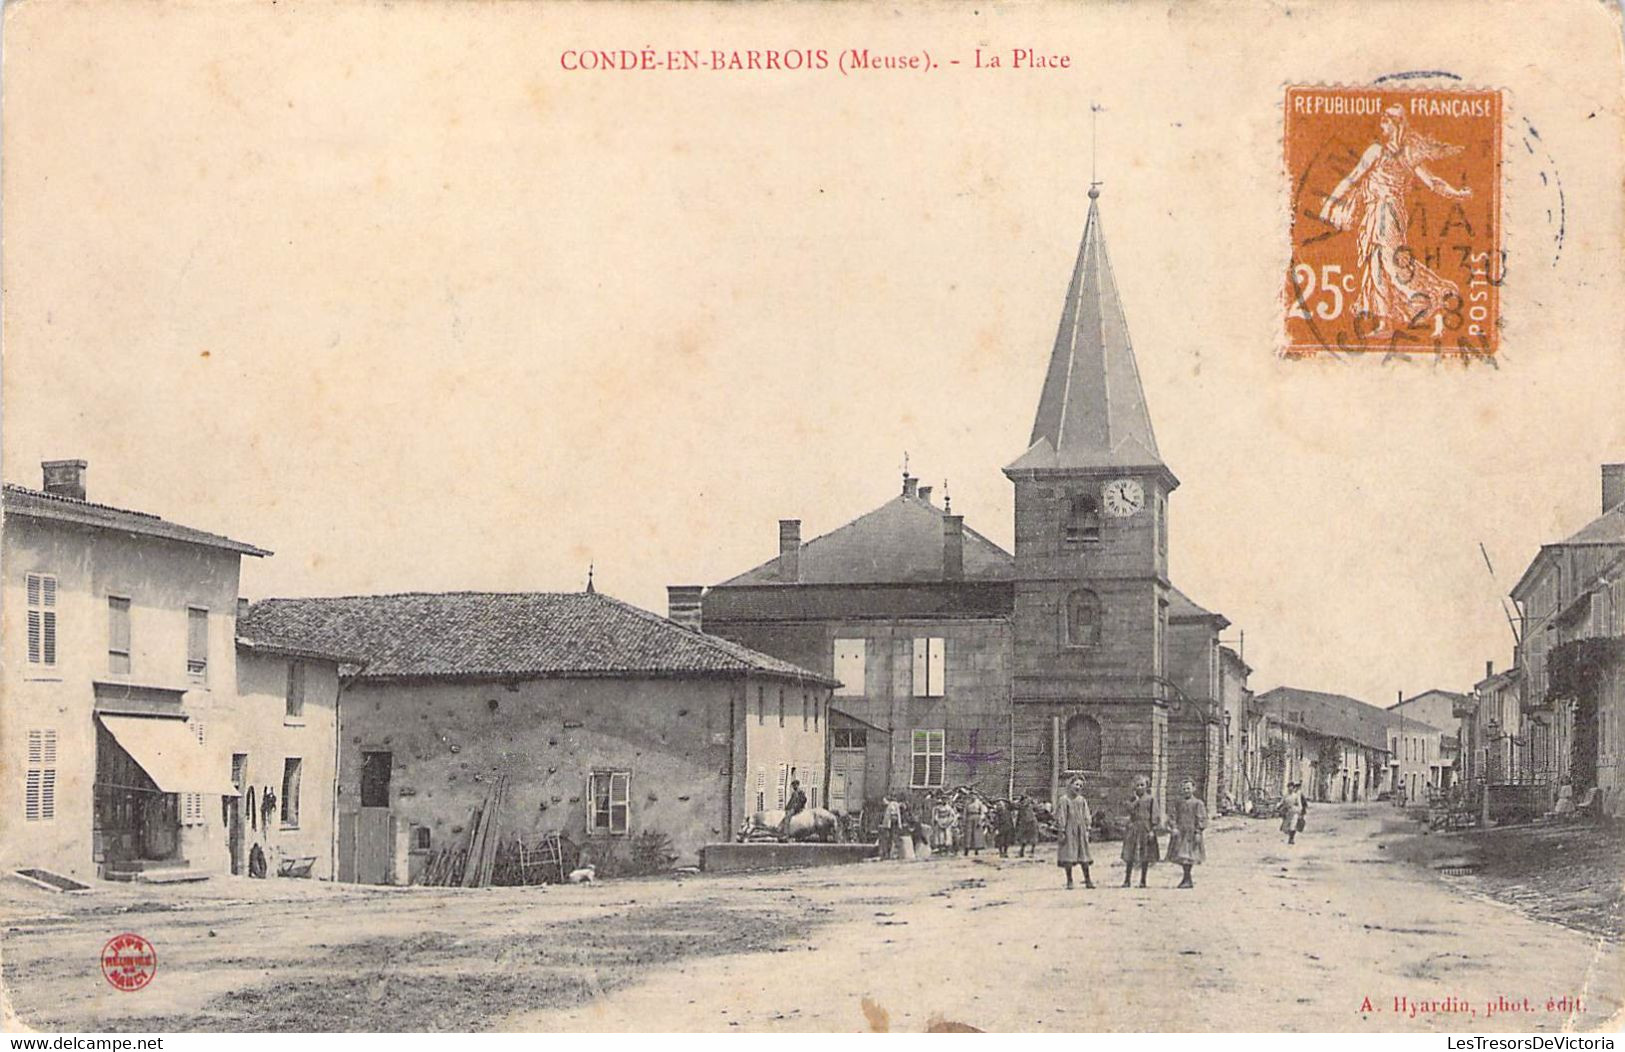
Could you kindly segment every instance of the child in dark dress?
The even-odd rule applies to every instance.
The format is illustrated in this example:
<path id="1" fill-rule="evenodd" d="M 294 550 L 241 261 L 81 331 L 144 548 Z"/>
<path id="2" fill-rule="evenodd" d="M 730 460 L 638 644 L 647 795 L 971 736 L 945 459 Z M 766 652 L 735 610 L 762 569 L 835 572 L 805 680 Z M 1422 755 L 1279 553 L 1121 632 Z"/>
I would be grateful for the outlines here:
<path id="1" fill-rule="evenodd" d="M 1156 833 L 1161 817 L 1150 788 L 1150 779 L 1143 776 L 1136 779 L 1133 796 L 1128 807 L 1128 822 L 1120 855 L 1126 866 L 1123 887 L 1130 887 L 1134 867 L 1139 867 L 1139 887 L 1147 887 L 1147 871 L 1150 864 L 1159 860 L 1159 850 Z"/>
<path id="2" fill-rule="evenodd" d="M 1013 801 L 1001 800 L 995 804 L 992 816 L 992 822 L 995 832 L 995 844 L 1001 857 L 1008 857 L 1008 849 L 1016 842 L 1016 816 Z"/>
<path id="3" fill-rule="evenodd" d="M 1038 823 L 1035 806 L 1028 796 L 1019 797 L 1015 826 L 1016 841 L 1020 845 L 1018 857 L 1026 857 L 1030 848 L 1035 856 L 1039 835 Z"/>

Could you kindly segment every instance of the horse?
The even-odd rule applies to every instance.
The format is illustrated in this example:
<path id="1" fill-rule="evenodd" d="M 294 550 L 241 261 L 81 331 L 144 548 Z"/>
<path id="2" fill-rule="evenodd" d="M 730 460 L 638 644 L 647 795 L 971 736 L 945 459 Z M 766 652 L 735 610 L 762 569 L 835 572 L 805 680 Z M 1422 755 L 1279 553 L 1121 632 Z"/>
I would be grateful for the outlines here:
<path id="1" fill-rule="evenodd" d="M 823 808 L 814 807 L 805 809 L 790 818 L 787 832 L 785 826 L 785 813 L 782 808 L 754 812 L 747 818 L 740 831 L 739 840 L 744 841 L 752 838 L 752 834 L 768 833 L 791 841 L 837 842 L 840 836 L 840 821 L 835 813 Z"/>

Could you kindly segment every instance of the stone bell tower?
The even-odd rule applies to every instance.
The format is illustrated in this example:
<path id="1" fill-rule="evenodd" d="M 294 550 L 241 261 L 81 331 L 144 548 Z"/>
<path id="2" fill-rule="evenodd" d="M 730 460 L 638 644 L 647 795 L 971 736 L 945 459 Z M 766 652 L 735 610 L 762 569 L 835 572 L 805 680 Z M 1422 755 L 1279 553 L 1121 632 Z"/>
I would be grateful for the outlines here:
<path id="1" fill-rule="evenodd" d="M 1086 221 L 1027 450 L 1004 470 L 1015 486 L 1014 705 L 1017 791 L 1049 796 L 1074 773 L 1082 773 L 1091 804 L 1118 807 L 1137 776 L 1149 776 L 1159 799 L 1167 800 L 1168 681 L 1165 673 L 1169 592 L 1167 560 L 1168 496 L 1179 483 L 1159 455 L 1125 319 L 1107 256 L 1096 187 L 1091 188 Z"/>

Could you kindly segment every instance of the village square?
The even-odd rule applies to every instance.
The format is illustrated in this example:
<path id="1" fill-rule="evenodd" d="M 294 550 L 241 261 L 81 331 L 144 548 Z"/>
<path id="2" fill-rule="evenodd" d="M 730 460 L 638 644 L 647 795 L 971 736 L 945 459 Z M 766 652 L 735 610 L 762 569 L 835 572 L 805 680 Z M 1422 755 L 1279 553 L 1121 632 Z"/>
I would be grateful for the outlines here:
<path id="1" fill-rule="evenodd" d="M 1625 749 L 1625 464 L 1600 465 L 1600 504 L 1579 531 L 1545 545 L 1514 587 L 1516 646 L 1475 683 L 1449 683 L 1380 704 L 1307 685 L 1253 691 L 1243 627 L 1181 591 L 1167 570 L 1178 477 L 1159 452 L 1093 185 L 1028 441 L 1000 467 L 1014 488 L 1014 550 L 997 545 L 906 467 L 890 499 L 813 538 L 795 517 L 737 525 L 763 534 L 764 561 L 720 582 L 672 584 L 663 613 L 605 595 L 587 568 L 576 590 L 241 598 L 241 563 L 282 557 L 255 544 L 98 501 L 90 464 L 62 458 L 4 489 L 5 735 L 6 996 L 15 1020 L 55 1029 L 791 1029 L 1591 1029 L 1619 1010 L 1619 753 Z"/>

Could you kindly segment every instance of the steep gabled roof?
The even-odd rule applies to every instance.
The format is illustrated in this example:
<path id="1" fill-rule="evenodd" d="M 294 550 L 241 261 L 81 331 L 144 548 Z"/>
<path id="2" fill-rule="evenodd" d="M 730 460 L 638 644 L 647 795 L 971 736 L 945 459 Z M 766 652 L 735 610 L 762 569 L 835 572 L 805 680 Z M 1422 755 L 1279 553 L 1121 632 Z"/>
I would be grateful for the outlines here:
<path id="1" fill-rule="evenodd" d="M 238 623 L 239 636 L 263 646 L 360 655 L 367 660 L 364 668 L 347 670 L 361 679 L 550 677 L 554 678 L 651 677 L 700 677 L 737 674 L 766 675 L 833 686 L 837 681 L 782 660 L 684 626 L 601 593 L 501 593 L 455 592 L 312 598 L 269 599 L 254 603 Z"/>
<path id="2" fill-rule="evenodd" d="M 1325 737 L 1338 738 L 1384 751 L 1388 749 L 1387 731 L 1400 725 L 1400 715 L 1348 696 L 1290 687 L 1279 687 L 1257 696 L 1257 703 L 1268 718 L 1302 727 L 1309 732 Z M 1421 729 L 1441 734 L 1445 732 L 1414 719 L 1403 718 L 1406 729 Z"/>
<path id="3" fill-rule="evenodd" d="M 198 545 L 259 557 L 271 556 L 272 552 L 244 542 L 164 520 L 156 515 L 95 503 L 6 483 L 0 490 L 0 500 L 5 514 L 92 527 L 113 531 Z"/>
<path id="4" fill-rule="evenodd" d="M 928 501 L 904 493 L 859 518 L 801 545 L 798 584 L 849 584 L 945 582 L 943 564 L 945 512 Z M 964 529 L 963 574 L 954 580 L 982 581 L 1009 580 L 1014 574 L 1014 556 L 966 525 Z M 719 587 L 782 584 L 777 557 L 724 582 Z"/>
<path id="5" fill-rule="evenodd" d="M 1155 467 L 1167 472 L 1158 450 L 1126 322 L 1105 247 L 1098 207 L 1098 190 L 1091 188 L 1089 209 L 1080 248 L 1063 305 L 1061 318 L 1027 451 L 1005 470 L 1013 472 L 1103 468 Z"/>

